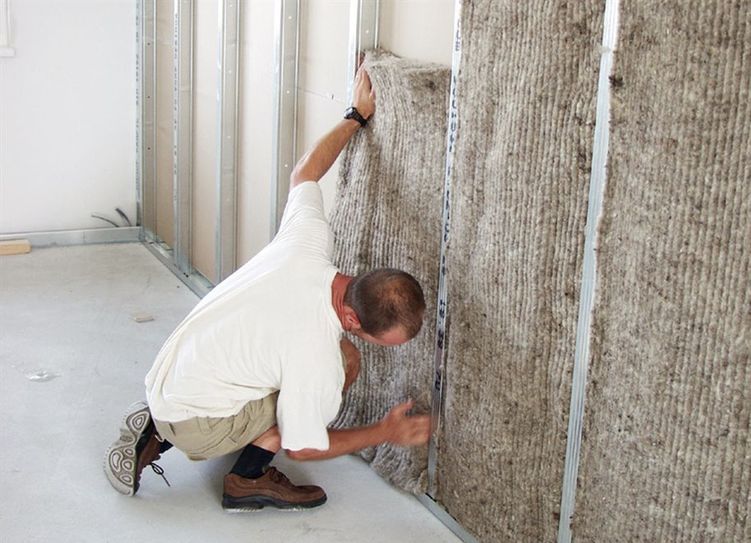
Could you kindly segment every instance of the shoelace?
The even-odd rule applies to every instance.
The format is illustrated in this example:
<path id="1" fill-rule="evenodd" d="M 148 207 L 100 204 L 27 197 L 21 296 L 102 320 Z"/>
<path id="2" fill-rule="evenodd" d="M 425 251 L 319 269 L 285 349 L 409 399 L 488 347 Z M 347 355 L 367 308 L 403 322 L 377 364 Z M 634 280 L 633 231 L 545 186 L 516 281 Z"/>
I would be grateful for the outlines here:
<path id="1" fill-rule="evenodd" d="M 283 473 L 279 471 L 274 468 L 270 468 L 271 473 L 270 475 L 270 479 L 275 482 L 287 486 L 294 486 L 287 477 Z"/>
<path id="2" fill-rule="evenodd" d="M 149 465 L 155 473 L 162 477 L 165 483 L 166 483 L 168 487 L 172 487 L 164 474 L 165 473 L 163 468 L 154 462 L 150 463 Z"/>

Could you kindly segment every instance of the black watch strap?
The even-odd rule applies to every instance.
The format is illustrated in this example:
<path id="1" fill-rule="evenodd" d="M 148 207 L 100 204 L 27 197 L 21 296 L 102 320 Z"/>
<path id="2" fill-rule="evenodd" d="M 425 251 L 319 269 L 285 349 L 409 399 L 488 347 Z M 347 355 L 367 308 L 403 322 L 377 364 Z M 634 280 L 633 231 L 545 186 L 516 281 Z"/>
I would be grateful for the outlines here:
<path id="1" fill-rule="evenodd" d="M 350 106 L 345 112 L 344 119 L 353 119 L 357 121 L 362 127 L 366 126 L 368 121 L 364 118 L 354 106 Z"/>

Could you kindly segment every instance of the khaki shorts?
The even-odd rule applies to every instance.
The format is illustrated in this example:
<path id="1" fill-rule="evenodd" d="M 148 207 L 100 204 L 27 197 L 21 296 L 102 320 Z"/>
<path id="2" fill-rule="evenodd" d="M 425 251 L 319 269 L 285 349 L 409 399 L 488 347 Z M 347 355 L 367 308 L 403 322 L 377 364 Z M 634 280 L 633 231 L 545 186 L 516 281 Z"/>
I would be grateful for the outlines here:
<path id="1" fill-rule="evenodd" d="M 178 422 L 166 422 L 154 420 L 159 435 L 181 450 L 192 460 L 203 460 L 232 453 L 243 448 L 276 424 L 276 408 L 278 391 L 261 399 L 248 402 L 238 414 L 228 417 L 197 417 Z"/>

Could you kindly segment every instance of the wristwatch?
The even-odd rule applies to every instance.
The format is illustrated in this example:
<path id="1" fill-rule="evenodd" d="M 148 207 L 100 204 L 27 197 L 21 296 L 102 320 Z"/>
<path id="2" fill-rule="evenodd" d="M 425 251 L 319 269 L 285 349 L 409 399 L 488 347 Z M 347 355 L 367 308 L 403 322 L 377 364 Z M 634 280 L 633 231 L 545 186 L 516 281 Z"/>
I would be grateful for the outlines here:
<path id="1" fill-rule="evenodd" d="M 350 106 L 345 112 L 344 119 L 353 119 L 357 121 L 362 127 L 366 126 L 368 121 L 362 116 L 354 106 Z"/>

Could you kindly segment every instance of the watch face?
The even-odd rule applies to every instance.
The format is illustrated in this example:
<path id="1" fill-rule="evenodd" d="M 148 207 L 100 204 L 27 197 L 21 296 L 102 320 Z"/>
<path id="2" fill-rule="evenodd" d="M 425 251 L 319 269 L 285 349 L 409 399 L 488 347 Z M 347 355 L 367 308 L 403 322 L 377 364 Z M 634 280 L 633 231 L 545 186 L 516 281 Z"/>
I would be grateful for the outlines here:
<path id="1" fill-rule="evenodd" d="M 350 106 L 345 112 L 344 119 L 353 119 L 357 121 L 360 125 L 364 127 L 367 121 L 361 116 L 354 106 Z"/>

